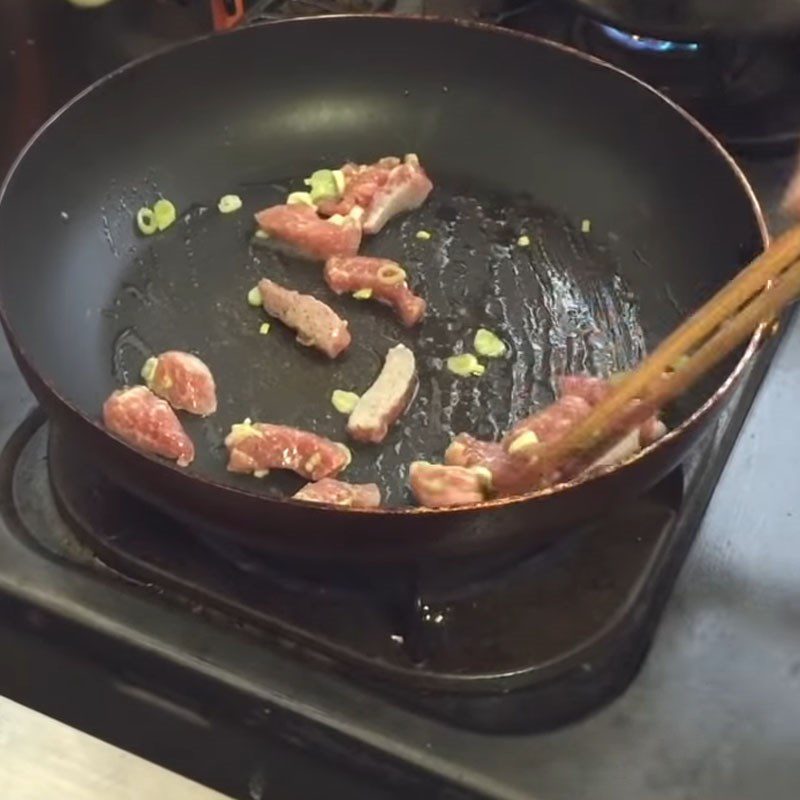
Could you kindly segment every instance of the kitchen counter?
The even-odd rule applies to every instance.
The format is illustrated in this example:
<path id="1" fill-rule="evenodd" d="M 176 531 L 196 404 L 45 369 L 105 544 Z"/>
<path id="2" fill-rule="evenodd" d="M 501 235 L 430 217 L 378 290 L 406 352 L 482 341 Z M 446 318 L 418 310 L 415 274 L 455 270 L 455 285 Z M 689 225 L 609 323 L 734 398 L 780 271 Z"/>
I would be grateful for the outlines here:
<path id="1" fill-rule="evenodd" d="M 49 797 L 73 800 L 225 800 L 223 796 L 7 699 L 0 696 L 0 795 L 5 800 L 40 800 Z"/>

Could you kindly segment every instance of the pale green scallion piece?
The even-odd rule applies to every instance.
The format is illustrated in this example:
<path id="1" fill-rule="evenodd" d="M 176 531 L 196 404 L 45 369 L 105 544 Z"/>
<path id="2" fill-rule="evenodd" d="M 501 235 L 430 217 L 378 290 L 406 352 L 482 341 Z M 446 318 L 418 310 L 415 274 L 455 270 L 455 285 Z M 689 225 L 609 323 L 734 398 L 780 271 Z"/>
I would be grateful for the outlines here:
<path id="1" fill-rule="evenodd" d="M 314 203 L 325 200 L 338 200 L 342 193 L 344 188 L 344 176 L 340 170 L 321 169 L 316 171 L 308 178 L 304 180 L 305 184 L 310 187 L 310 197 Z"/>
<path id="2" fill-rule="evenodd" d="M 262 298 L 260 290 L 258 286 L 254 286 L 248 293 L 247 296 L 247 300 L 248 304 L 254 307 L 260 307 L 262 304 Z"/>
<path id="3" fill-rule="evenodd" d="M 315 202 L 312 198 L 311 194 L 307 192 L 297 191 L 289 194 L 286 201 L 288 205 L 301 204 L 307 205 L 313 208 L 316 208 Z"/>
<path id="4" fill-rule="evenodd" d="M 371 298 L 373 294 L 373 290 L 370 288 L 366 288 L 357 291 L 353 293 L 353 298 L 360 300 L 366 300 Z"/>
<path id="5" fill-rule="evenodd" d="M 153 212 L 157 226 L 159 231 L 163 231 L 175 222 L 177 215 L 176 209 L 173 203 L 165 198 L 157 200 L 153 207 Z"/>
<path id="6" fill-rule="evenodd" d="M 153 235 L 158 229 L 158 225 L 153 210 L 147 207 L 142 207 L 137 211 L 136 218 L 137 226 L 140 232 L 144 235 Z"/>
<path id="7" fill-rule="evenodd" d="M 592 222 L 588 219 L 584 219 L 581 224 L 581 229 L 582 233 L 587 234 L 591 232 Z"/>
<path id="8" fill-rule="evenodd" d="M 356 393 L 337 389 L 332 392 L 331 399 L 332 404 L 339 413 L 347 415 L 351 414 L 360 398 Z"/>
<path id="9" fill-rule="evenodd" d="M 158 357 L 152 356 L 146 360 L 141 370 L 141 377 L 149 388 L 158 364 Z"/>
<path id="10" fill-rule="evenodd" d="M 530 245 L 531 241 L 529 236 L 523 233 L 518 239 L 516 244 L 520 247 L 526 247 Z"/>
<path id="11" fill-rule="evenodd" d="M 425 230 L 421 230 L 416 233 L 416 237 L 418 240 L 422 240 L 426 241 L 431 239 L 432 235 L 429 231 Z"/>
<path id="12" fill-rule="evenodd" d="M 485 372 L 485 368 L 477 359 L 475 355 L 471 353 L 452 356 L 447 359 L 447 368 L 453 373 L 462 377 L 480 376 Z"/>
<path id="13" fill-rule="evenodd" d="M 266 335 L 269 333 L 270 329 L 270 324 L 265 322 L 260 325 L 259 332 L 262 335 Z"/>
<path id="14" fill-rule="evenodd" d="M 224 214 L 232 213 L 242 208 L 242 200 L 238 195 L 232 194 L 228 194 L 221 197 L 218 202 L 218 210 Z"/>
<path id="15" fill-rule="evenodd" d="M 503 356 L 506 351 L 506 346 L 502 340 L 492 332 L 486 329 L 481 328 L 476 332 L 474 340 L 474 349 L 477 354 L 489 358 L 497 358 Z"/>

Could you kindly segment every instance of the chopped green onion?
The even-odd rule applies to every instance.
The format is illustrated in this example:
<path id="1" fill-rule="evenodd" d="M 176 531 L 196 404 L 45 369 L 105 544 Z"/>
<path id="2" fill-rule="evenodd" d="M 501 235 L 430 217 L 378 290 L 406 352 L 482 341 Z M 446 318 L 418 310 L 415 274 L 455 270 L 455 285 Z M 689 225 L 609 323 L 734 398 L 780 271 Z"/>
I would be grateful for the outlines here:
<path id="1" fill-rule="evenodd" d="M 528 235 L 522 234 L 518 239 L 516 244 L 520 247 L 526 247 L 530 245 L 531 241 Z"/>
<path id="2" fill-rule="evenodd" d="M 529 430 L 523 432 L 510 443 L 507 449 L 509 454 L 514 455 L 522 452 L 539 443 L 539 439 L 534 431 Z"/>
<path id="3" fill-rule="evenodd" d="M 366 288 L 357 291 L 352 294 L 355 299 L 362 300 L 370 299 L 373 294 L 373 290 L 370 288 Z"/>
<path id="4" fill-rule="evenodd" d="M 506 351 L 506 346 L 502 340 L 492 332 L 486 329 L 481 328 L 476 332 L 474 340 L 474 349 L 477 354 L 489 358 L 495 358 L 503 356 Z"/>
<path id="5" fill-rule="evenodd" d="M 591 220 L 587 219 L 584 219 L 581 224 L 581 229 L 582 233 L 587 234 L 591 232 Z"/>
<path id="6" fill-rule="evenodd" d="M 255 231 L 254 236 L 255 239 L 266 240 L 270 238 L 268 233 L 263 230 L 259 229 Z"/>
<path id="7" fill-rule="evenodd" d="M 462 377 L 481 376 L 485 371 L 485 367 L 479 363 L 475 355 L 471 353 L 453 356 L 447 358 L 447 368 L 452 372 Z"/>
<path id="8" fill-rule="evenodd" d="M 137 226 L 141 233 L 145 235 L 152 235 L 158 230 L 158 226 L 153 210 L 145 206 L 137 211 L 136 218 Z"/>
<path id="9" fill-rule="evenodd" d="M 175 222 L 176 218 L 176 209 L 173 203 L 166 199 L 162 199 L 157 200 L 153 207 L 153 211 L 156 223 L 159 231 L 163 231 Z"/>
<path id="10" fill-rule="evenodd" d="M 332 392 L 331 399 L 332 404 L 339 413 L 348 415 L 352 413 L 360 398 L 356 393 L 337 389 Z"/>
<path id="11" fill-rule="evenodd" d="M 343 174 L 338 182 L 333 170 L 326 169 L 322 169 L 314 172 L 309 178 L 304 180 L 305 184 L 310 187 L 310 197 L 314 203 L 323 200 L 336 200 L 341 196 L 343 189 L 344 178 Z M 341 182 L 342 189 L 338 188 Z"/>
<path id="12" fill-rule="evenodd" d="M 237 195 L 229 194 L 221 197 L 218 203 L 218 209 L 221 213 L 226 214 L 238 211 L 242 206 L 242 199 Z"/>
<path id="13" fill-rule="evenodd" d="M 428 231 L 425 230 L 421 230 L 416 233 L 416 238 L 420 240 L 429 240 L 432 238 L 432 234 Z"/>
<path id="14" fill-rule="evenodd" d="M 262 298 L 260 290 L 258 286 L 255 286 L 248 292 L 247 297 L 247 301 L 251 306 L 256 307 L 260 307 L 262 304 Z"/>
<path id="15" fill-rule="evenodd" d="M 341 169 L 332 170 L 332 173 L 336 187 L 338 195 L 340 196 L 344 193 L 346 186 L 346 181 L 344 173 Z"/>
<path id="16" fill-rule="evenodd" d="M 316 208 L 315 204 L 311 196 L 308 192 L 297 191 L 289 194 L 286 201 L 288 205 L 299 204 L 303 204 L 311 207 Z"/>
<path id="17" fill-rule="evenodd" d="M 153 379 L 158 363 L 158 357 L 152 356 L 146 360 L 141 370 L 141 377 L 149 388 Z"/>
<path id="18" fill-rule="evenodd" d="M 339 226 L 343 225 L 346 220 L 346 217 L 342 215 L 337 213 L 328 218 L 328 222 L 333 224 Z"/>
<path id="19" fill-rule="evenodd" d="M 259 329 L 259 333 L 263 335 L 265 335 L 269 333 L 270 328 L 270 324 L 265 322 L 266 323 L 262 323 Z"/>

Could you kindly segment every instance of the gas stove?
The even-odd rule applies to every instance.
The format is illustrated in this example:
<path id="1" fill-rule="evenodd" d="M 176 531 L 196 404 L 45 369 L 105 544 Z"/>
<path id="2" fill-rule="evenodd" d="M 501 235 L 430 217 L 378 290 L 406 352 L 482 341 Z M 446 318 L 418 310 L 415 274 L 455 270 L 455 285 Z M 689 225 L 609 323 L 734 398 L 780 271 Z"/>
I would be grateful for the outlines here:
<path id="1" fill-rule="evenodd" d="M 236 797 L 444 797 L 522 798 L 538 796 L 544 772 L 569 768 L 572 755 L 590 761 L 600 742 L 612 743 L 624 724 L 619 697 L 628 697 L 707 505 L 778 343 L 774 339 L 758 356 L 725 414 L 688 463 L 644 496 L 587 529 L 565 532 L 562 542 L 542 553 L 515 554 L 513 559 L 363 571 L 273 561 L 210 541 L 129 497 L 98 474 L 79 447 L 49 425 L 27 391 L 4 344 L 0 348 L 0 603 L 6 623 L 0 633 L 8 657 L 0 667 L 0 691 Z M 743 162 L 775 230 L 782 225 L 776 207 L 792 162 L 771 148 L 750 148 Z M 276 14 L 306 13 L 312 2 L 255 2 L 250 20 Z M 526 26 L 522 10 L 493 5 L 492 20 Z M 525 13 L 565 14 L 559 5 L 528 2 Z M 380 4 L 383 11 L 415 11 L 401 1 Z M 592 29 L 589 35 L 614 48 L 613 35 Z M 335 1 L 313 11 L 340 11 Z"/>

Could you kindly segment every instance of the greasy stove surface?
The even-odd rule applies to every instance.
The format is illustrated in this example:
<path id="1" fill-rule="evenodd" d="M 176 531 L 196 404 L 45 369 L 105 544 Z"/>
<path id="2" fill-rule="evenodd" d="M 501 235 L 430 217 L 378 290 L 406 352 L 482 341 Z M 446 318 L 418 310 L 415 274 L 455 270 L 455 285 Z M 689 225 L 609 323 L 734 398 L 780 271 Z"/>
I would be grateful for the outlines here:
<path id="1" fill-rule="evenodd" d="M 197 604 L 181 605 L 162 600 L 160 587 L 132 584 L 100 568 L 72 538 L 32 540 L 24 525 L 46 505 L 45 443 L 28 394 L 4 346 L 0 347 L 0 437 L 9 442 L 0 471 L 5 491 L 0 498 L 0 605 L 2 609 L 0 690 L 243 799 L 349 796 L 355 798 L 477 796 L 558 800 L 647 800 L 685 798 L 796 798 L 800 780 L 797 752 L 800 741 L 800 652 L 798 648 L 800 551 L 796 546 L 796 457 L 790 443 L 800 435 L 796 404 L 800 366 L 800 328 L 792 324 L 737 443 L 643 669 L 623 695 L 591 717 L 552 733 L 514 736 L 471 732 L 434 720 L 363 686 L 362 673 L 307 666 L 287 640 L 284 647 L 264 646 L 250 623 L 221 624 Z M 3 129 L 2 152 L 4 163 L 44 114 L 116 60 L 164 42 L 163 26 L 154 36 L 141 19 L 143 3 L 117 0 L 112 14 L 131 23 L 115 39 L 110 10 L 104 22 L 81 22 L 57 0 L 26 4 L 0 0 L 0 105 L 14 123 Z M 791 164 L 781 159 L 746 163 L 764 205 L 773 210 Z M 198 23 L 190 5 L 162 3 L 147 7 L 184 9 L 185 16 L 169 11 L 170 36 L 189 35 Z M 24 450 L 31 472 L 19 474 L 17 457 Z M 536 639 L 540 630 L 531 624 L 527 635 Z"/>

